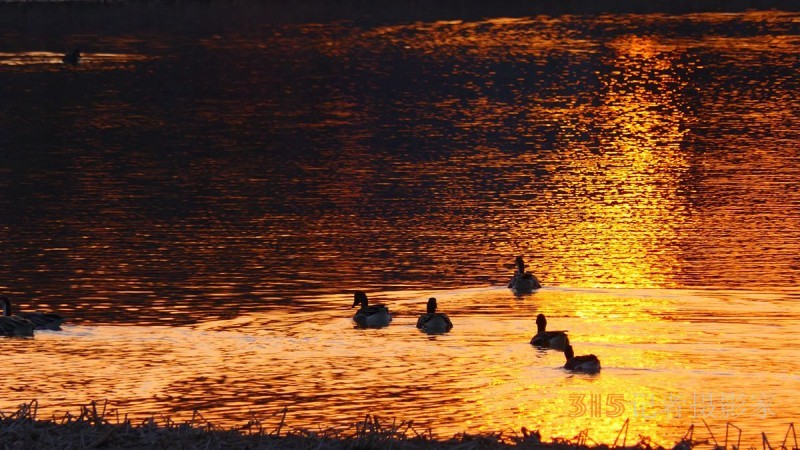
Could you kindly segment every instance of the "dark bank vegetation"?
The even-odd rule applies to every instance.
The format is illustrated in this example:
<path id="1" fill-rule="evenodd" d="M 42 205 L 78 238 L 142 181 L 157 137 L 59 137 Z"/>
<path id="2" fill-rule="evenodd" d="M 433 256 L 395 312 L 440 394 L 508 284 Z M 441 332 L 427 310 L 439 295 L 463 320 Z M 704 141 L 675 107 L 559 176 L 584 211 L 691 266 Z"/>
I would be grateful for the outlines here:
<path id="1" fill-rule="evenodd" d="M 286 409 L 276 423 L 266 424 L 259 420 L 252 420 L 242 426 L 226 429 L 215 426 L 196 412 L 190 420 L 179 423 L 168 418 L 158 419 L 154 417 L 137 422 L 132 421 L 115 410 L 107 410 L 107 404 L 92 403 L 82 407 L 79 415 L 70 414 L 45 420 L 37 418 L 38 402 L 21 405 L 14 413 L 0 413 L 0 449 L 89 449 L 102 448 L 125 449 L 288 449 L 315 449 L 324 450 L 365 449 L 432 450 L 436 449 L 471 450 L 527 449 L 534 450 L 605 450 L 610 449 L 635 450 L 664 450 L 663 446 L 654 443 L 647 437 L 639 436 L 635 444 L 630 444 L 626 426 L 621 429 L 616 441 L 611 445 L 593 443 L 586 430 L 571 439 L 555 439 L 550 442 L 543 442 L 538 432 L 530 432 L 524 428 L 520 432 L 509 435 L 500 433 L 479 435 L 459 434 L 445 440 L 435 438 L 430 431 L 416 429 L 412 422 L 385 421 L 370 415 L 349 430 L 328 429 L 324 430 L 291 429 L 285 425 Z M 674 446 L 674 450 L 690 450 L 696 446 L 721 450 L 728 448 L 728 442 L 723 443 L 693 440 L 690 433 Z M 780 446 L 770 446 L 765 437 L 764 450 L 798 450 L 796 437 L 788 436 Z M 732 444 L 730 449 L 738 450 L 738 445 Z"/>
<path id="2" fill-rule="evenodd" d="M 54 417 L 49 420 L 37 419 L 38 402 L 21 405 L 14 413 L 0 413 L 0 449 L 86 449 L 103 448 L 126 449 L 154 448 L 173 449 L 420 449 L 459 449 L 463 450 L 524 448 L 530 449 L 577 450 L 585 448 L 605 449 L 610 447 L 602 445 L 591 447 L 587 444 L 587 434 L 582 432 L 572 440 L 560 440 L 548 443 L 541 442 L 538 433 L 525 430 L 516 435 L 491 434 L 477 435 L 460 434 L 446 440 L 434 438 L 429 430 L 417 430 L 411 422 L 384 421 L 369 415 L 350 430 L 323 430 L 289 429 L 284 422 L 285 414 L 272 425 L 253 420 L 237 428 L 222 429 L 206 421 L 200 413 L 195 413 L 191 420 L 180 423 L 167 419 L 149 418 L 138 423 L 107 409 L 107 405 L 93 403 L 82 407 L 79 415 L 67 414 L 60 418 Z M 655 450 L 662 448 L 642 439 L 637 445 L 619 448 Z"/>
<path id="3" fill-rule="evenodd" d="M 78 1 L 0 0 L 0 28 L 10 32 L 68 35 L 81 32 L 120 34 L 143 32 L 209 33 L 272 24 L 299 23 L 323 23 L 341 21 L 368 24 L 446 20 L 462 20 L 471 21 L 500 17 L 519 17 L 600 14 L 639 14 L 654 13 L 677 14 L 711 12 L 741 12 L 751 10 L 800 11 L 800 3 L 796 0 L 501 0 L 494 1 L 476 0 L 380 0 L 374 1 L 352 0 L 302 0 L 289 2 L 280 0 L 90 0 Z"/>

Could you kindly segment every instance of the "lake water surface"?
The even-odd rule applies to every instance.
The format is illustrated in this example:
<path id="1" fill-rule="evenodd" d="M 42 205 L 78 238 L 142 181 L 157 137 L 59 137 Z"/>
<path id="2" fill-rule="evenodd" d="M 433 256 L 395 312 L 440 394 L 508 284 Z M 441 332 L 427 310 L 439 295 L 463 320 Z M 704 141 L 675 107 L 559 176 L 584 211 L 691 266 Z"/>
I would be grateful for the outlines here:
<path id="1" fill-rule="evenodd" d="M 407 420 L 444 438 L 458 432 L 518 432 L 522 426 L 569 439 L 586 429 L 593 440 L 611 444 L 628 418 L 630 441 L 646 435 L 665 446 L 679 439 L 692 423 L 706 436 L 705 420 L 721 444 L 728 421 L 743 429 L 743 443 L 759 444 L 762 430 L 777 445 L 799 415 L 800 369 L 796 331 L 800 325 L 800 13 L 774 12 L 560 16 L 382 23 L 277 23 L 190 33 L 154 30 L 99 32 L 74 26 L 60 35 L 0 30 L 0 287 L 20 310 L 55 310 L 69 318 L 63 331 L 0 341 L 8 367 L 0 412 L 37 398 L 41 414 L 64 414 L 95 399 L 136 417 L 160 414 L 189 419 L 195 409 L 217 425 L 241 425 L 253 417 L 277 424 L 284 407 L 292 427 L 346 427 L 368 415 Z M 568 330 L 577 354 L 598 354 L 604 370 L 595 376 L 567 374 L 562 353 L 530 347 L 537 313 L 547 314 L 550 328 Z M 396 319 L 382 330 L 353 330 L 350 305 L 356 288 L 390 306 Z M 523 255 L 546 287 L 531 295 L 515 296 L 506 288 L 515 255 Z M 432 295 L 456 325 L 448 335 L 426 336 L 413 326 Z M 85 61 L 74 67 L 60 63 L 63 52 L 80 47 Z"/>

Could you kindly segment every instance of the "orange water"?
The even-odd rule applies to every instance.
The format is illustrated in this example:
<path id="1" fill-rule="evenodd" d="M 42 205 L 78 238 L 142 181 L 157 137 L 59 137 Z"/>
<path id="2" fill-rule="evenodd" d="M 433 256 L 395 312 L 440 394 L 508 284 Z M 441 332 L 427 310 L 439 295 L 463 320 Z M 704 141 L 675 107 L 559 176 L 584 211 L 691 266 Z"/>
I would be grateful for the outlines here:
<path id="1" fill-rule="evenodd" d="M 710 439 L 703 420 L 721 443 L 727 421 L 743 429 L 743 442 L 757 443 L 763 430 L 773 442 L 797 416 L 796 393 L 800 383 L 793 333 L 800 324 L 800 310 L 795 293 L 755 291 L 620 290 L 555 287 L 517 298 L 503 287 L 444 291 L 383 293 L 374 297 L 390 305 L 396 317 L 386 330 L 353 330 L 347 298 L 332 295 L 311 309 L 243 313 L 229 319 L 204 322 L 191 326 L 70 325 L 61 332 L 42 332 L 27 340 L 4 341 L 6 361 L 15 369 L 4 378 L 9 391 L 1 406 L 6 413 L 18 403 L 38 398 L 41 413 L 63 414 L 91 401 L 109 399 L 109 406 L 137 417 L 160 414 L 188 420 L 195 409 L 216 424 L 236 426 L 254 417 L 276 427 L 283 408 L 288 408 L 287 423 L 296 428 L 347 427 L 369 412 L 385 419 L 412 420 L 419 431 L 429 427 L 442 438 L 460 432 L 519 432 L 520 428 L 539 429 L 545 437 L 572 438 L 585 428 L 596 442 L 613 443 L 625 421 L 629 420 L 628 439 L 636 442 L 642 434 L 665 446 L 679 439 L 692 423 L 698 427 L 696 437 Z M 536 349 L 527 343 L 535 332 L 534 316 L 541 312 L 549 317 L 549 329 L 567 329 L 577 354 L 598 354 L 603 369 L 599 375 L 571 374 L 563 370 L 563 353 Z M 435 295 L 456 326 L 448 335 L 428 336 L 416 330 L 415 323 L 428 295 Z"/>

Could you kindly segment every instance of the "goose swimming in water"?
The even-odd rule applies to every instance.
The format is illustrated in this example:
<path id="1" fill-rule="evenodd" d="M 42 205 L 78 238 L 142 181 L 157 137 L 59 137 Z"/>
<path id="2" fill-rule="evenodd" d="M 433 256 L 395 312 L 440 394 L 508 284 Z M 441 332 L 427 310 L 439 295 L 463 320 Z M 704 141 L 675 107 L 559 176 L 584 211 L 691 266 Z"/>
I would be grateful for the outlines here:
<path id="1" fill-rule="evenodd" d="M 566 331 L 546 331 L 547 320 L 544 314 L 538 314 L 536 321 L 537 327 L 537 334 L 531 339 L 530 344 L 535 346 L 555 349 L 564 351 L 569 344 L 569 340 Z"/>
<path id="2" fill-rule="evenodd" d="M 23 312 L 15 315 L 14 317 L 18 317 L 31 322 L 36 330 L 61 330 L 61 324 L 64 320 L 60 315 L 52 313 L 28 312 Z M 4 311 L 7 311 L 7 315 L 11 315 L 11 301 L 5 295 L 0 295 L 0 300 L 3 304 Z"/>
<path id="3" fill-rule="evenodd" d="M 26 319 L 19 317 L 10 315 L 11 306 L 8 298 L 4 296 L 0 296 L 0 302 L 2 300 L 3 314 L 0 318 L 0 336 L 33 336 L 34 326 L 32 322 Z"/>
<path id="4" fill-rule="evenodd" d="M 81 59 L 80 50 L 76 49 L 66 54 L 62 58 L 62 62 L 65 64 L 76 65 L 80 63 Z"/>
<path id="5" fill-rule="evenodd" d="M 449 331 L 453 328 L 453 324 L 446 314 L 436 312 L 437 306 L 437 302 L 436 298 L 429 298 L 427 305 L 427 312 L 419 317 L 416 327 L 421 330 L 429 334 L 445 333 Z"/>
<path id="6" fill-rule="evenodd" d="M 565 369 L 576 372 L 590 373 L 591 374 L 599 372 L 601 368 L 599 359 L 594 354 L 578 356 L 574 356 L 574 352 L 572 346 L 568 344 L 565 350 L 565 356 L 567 361 L 564 367 Z"/>
<path id="7" fill-rule="evenodd" d="M 354 300 L 353 307 L 360 305 L 360 309 L 356 313 L 353 318 L 353 322 L 355 323 L 357 328 L 380 328 L 388 326 L 392 319 L 387 307 L 383 305 L 369 305 L 367 297 L 365 293 L 361 291 L 356 291 L 354 295 Z"/>
<path id="8" fill-rule="evenodd" d="M 541 288 L 542 285 L 535 275 L 529 272 L 525 272 L 525 264 L 521 255 L 516 258 L 516 264 L 517 270 L 508 284 L 508 288 L 512 289 L 515 294 L 521 294 L 532 293 L 533 290 Z"/>

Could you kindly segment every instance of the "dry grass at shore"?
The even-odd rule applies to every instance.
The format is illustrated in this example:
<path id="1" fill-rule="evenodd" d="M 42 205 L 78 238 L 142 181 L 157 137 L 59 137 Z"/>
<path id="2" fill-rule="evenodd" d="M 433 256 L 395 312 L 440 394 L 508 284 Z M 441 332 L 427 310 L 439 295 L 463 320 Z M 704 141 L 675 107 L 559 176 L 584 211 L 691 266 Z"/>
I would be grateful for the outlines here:
<path id="1" fill-rule="evenodd" d="M 13 414 L 0 414 L 0 449 L 88 449 L 103 448 L 126 449 L 318 449 L 390 449 L 407 450 L 416 449 L 431 450 L 435 449 L 488 450 L 513 448 L 578 450 L 587 447 L 584 442 L 569 442 L 541 443 L 537 434 L 523 430 L 523 434 L 516 436 L 504 436 L 499 434 L 475 435 L 460 434 L 448 440 L 436 440 L 428 430 L 417 431 L 410 422 L 382 422 L 376 417 L 369 415 L 351 431 L 330 430 L 312 431 L 301 429 L 288 430 L 284 423 L 285 413 L 277 425 L 269 428 L 259 421 L 252 421 L 238 428 L 221 429 L 208 422 L 197 412 L 190 421 L 179 423 L 166 419 L 159 422 L 152 418 L 137 423 L 106 410 L 106 405 L 91 404 L 82 407 L 79 415 L 68 414 L 59 419 L 41 420 L 37 418 L 38 402 L 21 405 Z M 643 445 L 635 448 L 651 448 Z"/>
<path id="2" fill-rule="evenodd" d="M 476 435 L 460 434 L 446 440 L 435 439 L 429 430 L 417 431 L 411 422 L 382 422 L 376 417 L 368 415 L 350 431 L 333 430 L 311 431 L 303 429 L 287 429 L 285 422 L 286 410 L 276 427 L 268 427 L 256 419 L 240 427 L 228 429 L 219 428 L 208 422 L 197 412 L 190 421 L 178 423 L 168 419 L 157 421 L 154 417 L 135 424 L 126 417 L 120 417 L 116 411 L 106 411 L 107 404 L 99 406 L 94 402 L 82 407 L 79 415 L 66 414 L 63 418 L 37 419 L 38 402 L 34 401 L 20 406 L 16 412 L 9 414 L 0 413 L 0 449 L 91 449 L 100 448 L 123 449 L 266 449 L 293 449 L 341 450 L 345 449 L 450 450 L 490 450 L 513 449 L 548 450 L 618 449 L 665 450 L 643 436 L 634 446 L 587 445 L 588 437 L 585 432 L 570 440 L 556 440 L 552 442 L 541 442 L 539 434 L 523 428 L 520 434 L 511 435 L 495 434 Z M 674 449 L 689 450 L 697 443 L 685 437 Z M 725 448 L 716 444 L 715 449 Z"/>

